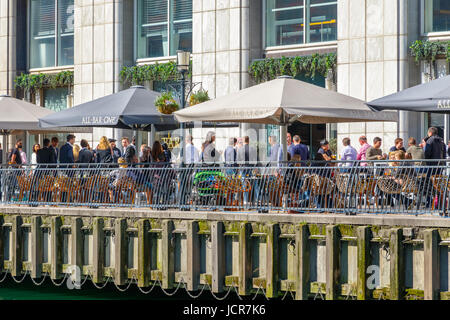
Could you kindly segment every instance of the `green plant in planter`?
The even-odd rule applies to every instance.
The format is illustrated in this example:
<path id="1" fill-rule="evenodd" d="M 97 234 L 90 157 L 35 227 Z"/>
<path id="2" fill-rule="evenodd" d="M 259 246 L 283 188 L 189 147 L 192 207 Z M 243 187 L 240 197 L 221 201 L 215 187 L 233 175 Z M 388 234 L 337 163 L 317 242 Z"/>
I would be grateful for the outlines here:
<path id="1" fill-rule="evenodd" d="M 155 101 L 155 107 L 156 105 L 158 111 L 163 114 L 171 114 L 179 109 L 179 105 L 174 98 L 172 92 L 168 91 L 169 92 L 163 92 Z"/>
<path id="2" fill-rule="evenodd" d="M 40 89 L 45 88 L 52 88 L 68 86 L 72 86 L 74 81 L 73 76 L 74 75 L 73 71 L 61 71 L 63 72 L 47 74 L 43 73 L 35 74 L 25 74 L 23 73 L 15 78 L 14 82 L 16 88 L 20 88 L 27 92 L 33 92 Z"/>
<path id="3" fill-rule="evenodd" d="M 450 58 L 450 41 L 425 41 L 417 40 L 410 45 L 410 53 L 412 57 L 414 57 L 416 62 L 423 60 L 431 61 L 432 62 L 436 60 L 440 56 L 445 57 L 449 62 Z"/>
<path id="4" fill-rule="evenodd" d="M 285 75 L 295 77 L 301 74 L 311 78 L 315 78 L 315 76 L 319 74 L 325 77 L 328 75 L 329 70 L 333 71 L 333 76 L 335 73 L 337 58 L 336 53 L 320 54 L 317 53 L 310 56 L 282 57 L 277 59 L 269 58 L 254 61 L 249 67 L 249 72 L 253 79 L 258 83 L 275 79 L 279 76 Z"/>
<path id="5" fill-rule="evenodd" d="M 191 106 L 210 100 L 208 93 L 209 92 L 202 89 L 201 89 L 194 93 L 193 93 L 190 95 L 189 104 Z"/>

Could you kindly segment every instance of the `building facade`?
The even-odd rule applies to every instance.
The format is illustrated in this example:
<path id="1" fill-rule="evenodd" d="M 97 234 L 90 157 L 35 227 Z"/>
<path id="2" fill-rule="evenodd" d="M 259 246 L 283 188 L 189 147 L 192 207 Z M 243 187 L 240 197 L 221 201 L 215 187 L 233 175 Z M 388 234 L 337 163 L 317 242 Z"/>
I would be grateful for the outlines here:
<path id="1" fill-rule="evenodd" d="M 121 82 L 120 75 L 123 66 L 138 66 L 175 61 L 177 50 L 192 51 L 192 81 L 199 84 L 214 98 L 254 85 L 255 81 L 249 73 L 249 67 L 253 61 L 261 59 L 337 53 L 336 78 L 297 76 L 299 78 L 366 101 L 381 97 L 448 73 L 448 61 L 440 57 L 433 63 L 417 62 L 410 55 L 409 46 L 416 40 L 440 41 L 450 39 L 450 2 L 445 0 L 204 0 L 1 0 L 0 8 L 0 93 L 28 99 L 39 105 L 56 111 L 122 90 L 128 85 Z M 361 123 L 315 126 L 295 124 L 288 130 L 293 134 L 300 134 L 313 150 L 322 138 L 337 138 L 338 149 L 342 138 L 348 136 L 356 147 L 358 137 L 364 133 L 370 140 L 377 135 L 383 137 L 385 152 L 397 136 L 421 138 L 430 124 L 438 127 L 448 140 L 449 117 L 407 112 L 399 112 L 399 123 Z M 73 71 L 73 84 L 39 88 L 32 93 L 15 88 L 15 78 L 21 74 L 55 74 L 64 71 Z M 277 131 L 273 127 L 242 125 L 240 129 L 216 129 L 219 147 L 225 147 L 227 135 L 242 136 L 250 129 L 252 139 L 263 149 L 267 144 L 267 136 Z M 78 135 L 94 142 L 102 135 L 116 138 L 134 133 L 110 129 L 95 129 L 93 135 Z M 193 130 L 194 137 L 199 143 L 208 130 Z M 26 136 L 29 145 L 43 137 Z M 164 87 L 161 83 L 145 83 L 149 88 Z M 151 138 L 141 133 L 139 141 L 147 141 Z"/>

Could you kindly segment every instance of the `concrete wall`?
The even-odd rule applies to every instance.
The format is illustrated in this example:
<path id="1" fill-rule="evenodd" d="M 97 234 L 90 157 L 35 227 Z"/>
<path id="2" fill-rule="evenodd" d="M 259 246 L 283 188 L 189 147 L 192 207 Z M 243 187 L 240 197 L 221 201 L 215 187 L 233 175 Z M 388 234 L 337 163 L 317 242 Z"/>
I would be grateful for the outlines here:
<path id="1" fill-rule="evenodd" d="M 9 272 L 16 277 L 28 270 L 33 278 L 41 278 L 46 272 L 54 279 L 59 279 L 76 266 L 80 268 L 82 279 L 89 274 L 95 283 L 102 283 L 110 278 L 119 286 L 137 278 L 139 287 L 148 287 L 159 281 L 164 289 L 176 288 L 181 281 L 189 291 L 196 291 L 204 285 L 215 293 L 228 291 L 229 287 L 236 287 L 240 295 L 250 295 L 263 288 L 268 297 L 281 297 L 288 291 L 295 293 L 296 299 L 408 299 L 449 299 L 449 264 L 450 224 L 448 220 L 437 217 L 384 216 L 364 215 L 353 216 L 327 215 L 246 214 L 213 212 L 159 212 L 135 209 L 132 213 L 128 210 L 41 208 L 1 207 L 0 223 L 1 227 L 0 258 L 1 270 Z"/>

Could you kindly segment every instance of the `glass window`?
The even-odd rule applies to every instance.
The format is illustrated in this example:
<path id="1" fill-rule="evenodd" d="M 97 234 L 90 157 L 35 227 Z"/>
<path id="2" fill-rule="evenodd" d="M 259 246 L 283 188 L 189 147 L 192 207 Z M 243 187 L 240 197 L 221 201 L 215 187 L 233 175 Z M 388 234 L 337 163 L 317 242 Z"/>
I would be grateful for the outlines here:
<path id="1" fill-rule="evenodd" d="M 137 58 L 148 58 L 175 55 L 177 50 L 192 51 L 192 0 L 138 0 L 137 11 L 138 34 L 137 35 Z"/>
<path id="2" fill-rule="evenodd" d="M 450 0 L 424 0 L 425 18 L 425 32 L 437 32 L 450 31 Z"/>
<path id="3" fill-rule="evenodd" d="M 67 87 L 60 87 L 62 88 L 46 89 L 44 91 L 44 107 L 51 110 L 55 111 L 60 111 L 66 109 L 67 109 L 67 97 L 69 93 L 69 91 Z"/>
<path id="4" fill-rule="evenodd" d="M 335 41 L 337 38 L 337 1 L 321 0 L 310 0 L 310 15 L 309 32 L 308 34 L 309 38 L 306 42 L 318 42 Z"/>
<path id="5" fill-rule="evenodd" d="M 280 46 L 316 42 L 333 41 L 337 39 L 337 0 L 266 0 L 266 46 Z"/>
<path id="6" fill-rule="evenodd" d="M 58 38 L 59 42 L 58 47 L 58 65 L 73 65 L 74 61 L 74 0 L 58 0 Z"/>
<path id="7" fill-rule="evenodd" d="M 74 29 L 74 0 L 30 0 L 30 48 L 29 52 L 30 62 L 30 68 L 41 68 L 68 65 L 73 65 Z"/>
<path id="8" fill-rule="evenodd" d="M 303 0 L 267 0 L 266 35 L 267 46 L 278 46 L 296 44 L 304 43 L 304 4 Z"/>

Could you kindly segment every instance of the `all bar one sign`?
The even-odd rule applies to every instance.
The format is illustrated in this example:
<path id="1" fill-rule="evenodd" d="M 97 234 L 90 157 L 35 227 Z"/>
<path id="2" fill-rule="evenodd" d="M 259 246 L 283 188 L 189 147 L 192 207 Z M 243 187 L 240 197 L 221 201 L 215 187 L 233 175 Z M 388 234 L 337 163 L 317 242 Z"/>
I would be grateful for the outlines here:
<path id="1" fill-rule="evenodd" d="M 450 109 L 450 100 L 439 100 L 437 104 L 437 108 L 440 109 Z"/>
<path id="2" fill-rule="evenodd" d="M 85 125 L 113 125 L 117 124 L 117 120 L 118 120 L 116 116 L 85 116 L 87 117 L 82 117 L 82 124 Z"/>

